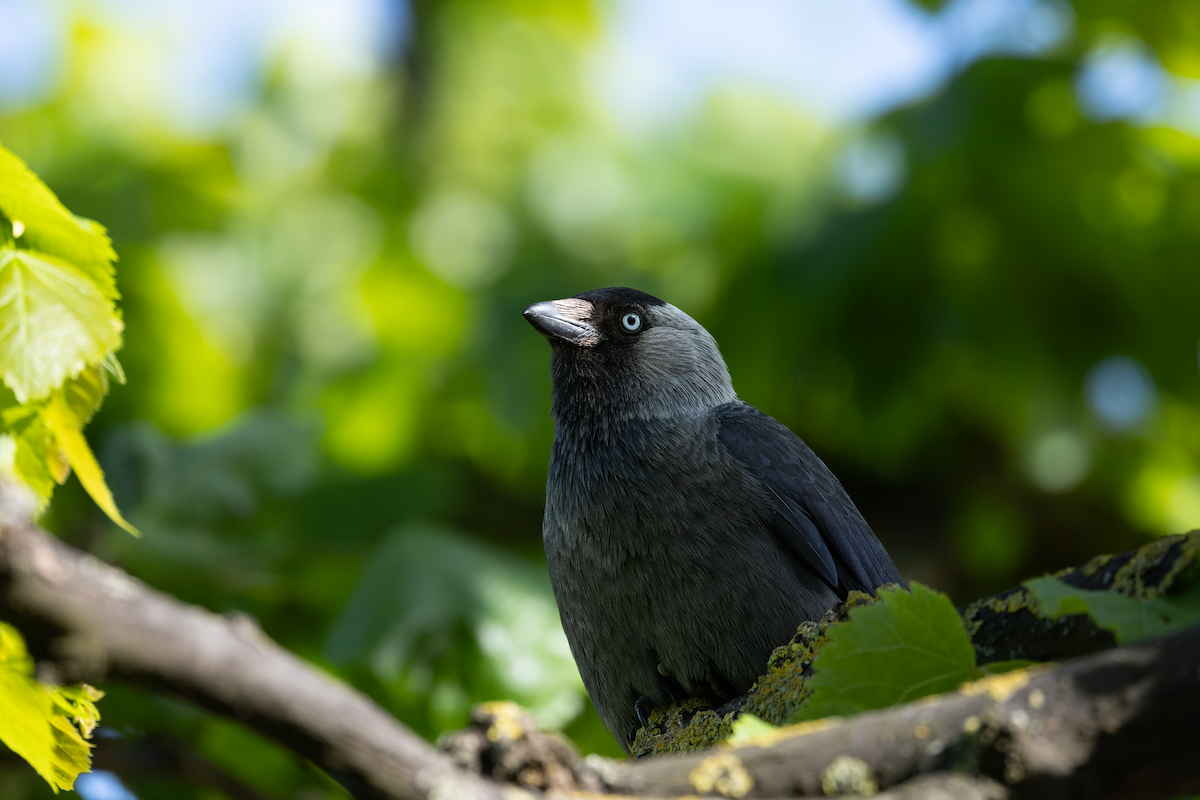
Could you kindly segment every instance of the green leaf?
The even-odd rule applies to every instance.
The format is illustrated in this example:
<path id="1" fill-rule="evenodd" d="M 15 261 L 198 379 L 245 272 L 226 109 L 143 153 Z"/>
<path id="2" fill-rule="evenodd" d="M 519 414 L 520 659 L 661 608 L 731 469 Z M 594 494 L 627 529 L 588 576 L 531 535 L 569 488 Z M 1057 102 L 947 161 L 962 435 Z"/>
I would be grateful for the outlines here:
<path id="1" fill-rule="evenodd" d="M 985 675 L 998 675 L 1032 666 L 1040 662 L 1024 659 L 1016 659 L 1012 660 L 997 661 L 986 664 L 980 667 L 981 672 Z"/>
<path id="2" fill-rule="evenodd" d="M 126 382 L 126 377 L 123 368 L 114 352 L 109 352 L 101 363 L 101 365 L 107 374 L 114 378 L 119 384 L 124 385 Z"/>
<path id="3" fill-rule="evenodd" d="M 736 718 L 732 725 L 732 733 L 726 742 L 732 746 L 739 746 L 757 737 L 777 731 L 778 727 L 767 722 L 752 714 L 744 713 Z"/>
<path id="4" fill-rule="evenodd" d="M 5 465 L 9 471 L 31 489 L 44 504 L 50 497 L 61 475 L 60 462 L 51 432 L 35 406 L 17 406 L 4 409 L 0 415 L 9 445 L 4 449 L 12 461 Z"/>
<path id="5" fill-rule="evenodd" d="M 109 389 L 108 371 L 102 366 L 92 366 L 85 369 L 65 383 L 55 394 L 60 396 L 81 430 L 88 423 L 101 404 Z"/>
<path id="6" fill-rule="evenodd" d="M 0 211 L 11 222 L 20 222 L 24 229 L 17 241 L 24 247 L 51 255 L 71 264 L 89 279 L 104 297 L 111 300 L 118 299 L 112 262 L 117 258 L 104 228 L 95 222 L 77 217 L 70 213 L 47 186 L 12 152 L 0 146 Z"/>
<path id="7" fill-rule="evenodd" d="M 74 470 L 81 483 L 100 508 L 118 525 L 135 536 L 140 536 L 140 532 L 125 520 L 116 506 L 101 469 L 81 431 L 82 423 L 70 405 L 63 392 L 56 392 L 41 413 L 54 438 L 58 448 Z"/>
<path id="8" fill-rule="evenodd" d="M 947 596 L 914 582 L 909 593 L 901 589 L 881 589 L 874 604 L 851 609 L 847 621 L 828 628 L 828 640 L 812 663 L 816 674 L 809 681 L 811 694 L 792 722 L 883 708 L 954 689 L 965 682 L 982 676 L 975 666 L 975 654 L 958 613 Z"/>
<path id="9" fill-rule="evenodd" d="M 1194 587 L 1182 594 L 1148 599 L 1132 598 L 1114 591 L 1101 591 L 1076 588 L 1049 576 L 1026 581 L 1023 585 L 1030 591 L 1037 603 L 1042 616 L 1053 620 L 1066 615 L 1088 614 L 1098 626 L 1113 633 L 1118 644 L 1127 644 L 1171 633 L 1200 623 L 1200 586 Z"/>
<path id="10" fill-rule="evenodd" d="M 44 253 L 8 248 L 0 250 L 0 377 L 22 403 L 43 398 L 89 365 L 102 362 L 108 354 L 120 346 L 121 323 L 114 314 L 111 301 L 69 264 Z"/>
<path id="11" fill-rule="evenodd" d="M 99 711 L 95 703 L 104 696 L 103 692 L 87 684 L 76 684 L 71 686 L 55 687 L 51 690 L 52 700 L 57 710 L 71 721 L 77 727 L 84 738 L 90 738 L 100 719 Z"/>
<path id="12" fill-rule="evenodd" d="M 120 346 L 122 324 L 112 302 L 117 297 L 112 266 L 115 254 L 102 227 L 71 215 L 48 188 L 12 153 L 0 147 L 0 211 L 10 224 L 0 227 L 0 378 L 6 388 L 0 391 L 0 459 L 7 471 L 24 481 L 45 502 L 56 484 L 64 481 L 73 467 L 87 491 L 118 524 L 135 533 L 116 508 L 99 467 L 81 432 L 107 394 L 109 373 L 122 382 L 125 377 L 113 352 Z"/>
<path id="13" fill-rule="evenodd" d="M 30 676 L 34 674 L 34 662 L 27 650 L 23 639 L 16 629 L 4 622 L 0 622 L 0 662 L 5 668 L 23 675 Z"/>
<path id="14" fill-rule="evenodd" d="M 41 684 L 34 679 L 34 666 L 19 632 L 0 621 L 0 741 L 28 762 L 50 785 L 56 794 L 60 789 L 71 790 L 79 774 L 90 771 L 90 744 L 86 741 L 100 718 L 95 703 L 103 694 L 86 684 L 68 687 L 57 687 Z"/>

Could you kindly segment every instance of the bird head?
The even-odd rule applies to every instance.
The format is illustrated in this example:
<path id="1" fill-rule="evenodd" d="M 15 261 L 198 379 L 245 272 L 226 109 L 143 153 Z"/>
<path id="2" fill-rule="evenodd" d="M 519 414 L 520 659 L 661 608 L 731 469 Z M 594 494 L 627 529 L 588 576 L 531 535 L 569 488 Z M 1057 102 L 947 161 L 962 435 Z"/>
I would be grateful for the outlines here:
<path id="1" fill-rule="evenodd" d="M 620 418 L 662 418 L 701 412 L 736 399 L 727 369 L 712 336 L 687 314 L 660 299 L 634 289 L 619 287 L 592 290 L 566 299 L 535 303 L 524 310 L 523 316 L 551 343 L 555 417 L 598 415 Z"/>

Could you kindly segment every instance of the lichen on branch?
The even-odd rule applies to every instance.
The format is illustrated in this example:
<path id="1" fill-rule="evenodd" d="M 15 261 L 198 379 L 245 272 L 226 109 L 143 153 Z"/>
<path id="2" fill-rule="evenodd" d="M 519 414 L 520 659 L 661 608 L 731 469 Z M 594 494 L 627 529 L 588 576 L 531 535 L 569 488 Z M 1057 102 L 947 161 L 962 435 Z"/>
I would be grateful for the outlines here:
<path id="1" fill-rule="evenodd" d="M 829 627 L 846 622 L 852 609 L 875 602 L 872 596 L 852 591 L 847 599 L 817 622 L 802 622 L 792 640 L 772 653 L 765 673 L 748 693 L 716 709 L 700 700 L 689 700 L 653 711 L 650 726 L 639 731 L 630 751 L 636 756 L 691 752 L 708 748 L 731 737 L 735 719 L 744 712 L 776 725 L 785 725 L 794 718 L 811 693 L 812 663 L 828 639 Z M 1032 593 L 1022 585 L 958 609 L 980 664 L 1013 660 L 1052 661 L 1098 652 L 1116 645 L 1112 634 L 1096 625 L 1087 615 L 1068 615 L 1053 619 L 1042 614 Z M 1082 589 L 1111 591 L 1128 597 L 1147 600 L 1170 595 L 1179 578 L 1195 567 L 1200 556 L 1200 530 L 1186 534 L 1160 538 L 1138 549 L 1117 555 L 1101 555 L 1080 566 L 1060 571 L 1053 576 L 1067 585 Z"/>

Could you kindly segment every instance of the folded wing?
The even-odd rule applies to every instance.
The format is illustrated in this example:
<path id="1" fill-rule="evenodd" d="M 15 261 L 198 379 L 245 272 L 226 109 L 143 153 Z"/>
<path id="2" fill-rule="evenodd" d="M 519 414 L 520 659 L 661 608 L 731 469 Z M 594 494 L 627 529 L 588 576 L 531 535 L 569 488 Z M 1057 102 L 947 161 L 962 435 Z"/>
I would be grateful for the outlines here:
<path id="1" fill-rule="evenodd" d="M 779 422 L 745 403 L 736 402 L 720 406 L 716 411 L 720 442 L 762 485 L 774 508 L 773 524 L 782 541 L 842 595 L 853 589 L 871 592 L 887 582 L 906 585 L 888 554 L 834 475 L 802 440 Z"/>

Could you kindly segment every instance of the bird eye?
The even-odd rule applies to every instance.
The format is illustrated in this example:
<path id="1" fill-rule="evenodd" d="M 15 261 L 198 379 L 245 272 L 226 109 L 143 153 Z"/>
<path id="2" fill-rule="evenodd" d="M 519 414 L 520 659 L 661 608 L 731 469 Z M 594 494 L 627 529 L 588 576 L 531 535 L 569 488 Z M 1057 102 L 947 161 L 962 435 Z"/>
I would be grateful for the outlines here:
<path id="1" fill-rule="evenodd" d="M 642 321 L 640 315 L 632 312 L 628 312 L 622 316 L 621 321 L 622 327 L 629 332 L 636 332 L 642 327 Z"/>

